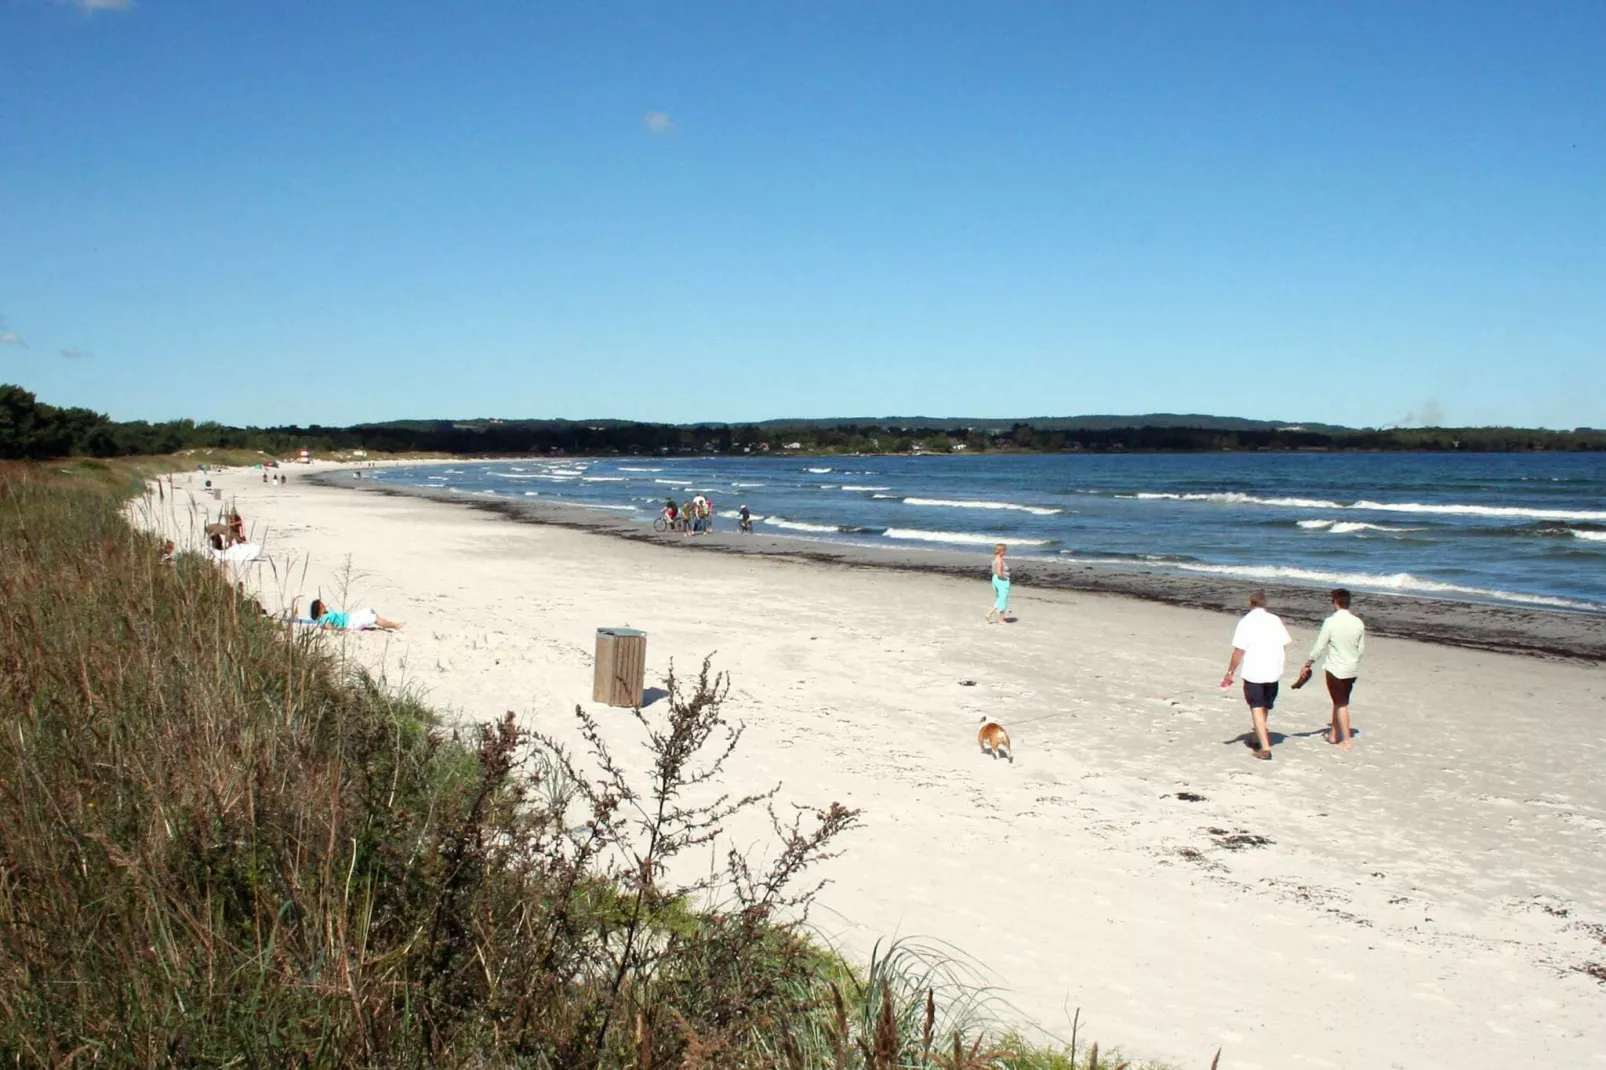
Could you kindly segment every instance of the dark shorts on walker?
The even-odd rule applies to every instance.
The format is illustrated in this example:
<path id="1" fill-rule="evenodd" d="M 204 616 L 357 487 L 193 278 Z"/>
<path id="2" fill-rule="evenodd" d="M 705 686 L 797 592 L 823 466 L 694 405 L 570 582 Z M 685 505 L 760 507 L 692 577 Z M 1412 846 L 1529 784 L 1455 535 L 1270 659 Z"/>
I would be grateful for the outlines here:
<path id="1" fill-rule="evenodd" d="M 1244 696 L 1250 708 L 1263 708 L 1269 711 L 1274 708 L 1279 689 L 1279 682 L 1262 683 L 1243 681 L 1243 688 Z"/>
<path id="2" fill-rule="evenodd" d="M 1349 705 L 1351 694 L 1358 678 L 1342 678 L 1336 677 L 1328 671 L 1325 675 L 1327 689 L 1334 704 L 1341 707 Z"/>

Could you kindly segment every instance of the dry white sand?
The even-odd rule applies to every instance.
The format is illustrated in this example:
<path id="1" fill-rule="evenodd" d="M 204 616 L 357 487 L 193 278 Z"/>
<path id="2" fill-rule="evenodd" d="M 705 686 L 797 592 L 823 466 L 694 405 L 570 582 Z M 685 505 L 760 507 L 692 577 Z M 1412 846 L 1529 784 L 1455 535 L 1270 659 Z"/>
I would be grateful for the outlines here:
<path id="1" fill-rule="evenodd" d="M 331 640 L 465 722 L 517 710 L 526 724 L 567 736 L 575 702 L 589 703 L 594 629 L 623 624 L 648 630 L 649 686 L 673 660 L 685 671 L 711 651 L 735 679 L 730 708 L 748 727 L 728 781 L 734 791 L 785 783 L 784 798 L 863 807 L 864 823 L 830 864 L 816 924 L 852 954 L 895 935 L 944 939 L 986 964 L 1021 1018 L 1068 1036 L 1067 1008 L 1081 1008 L 1082 1034 L 1144 1056 L 1202 1068 L 1219 1044 L 1227 1068 L 1606 1067 L 1606 987 L 1574 968 L 1606 959 L 1606 668 L 1385 639 L 1373 640 L 1355 697 L 1356 750 L 1341 754 L 1316 735 L 1329 716 L 1324 689 L 1285 690 L 1272 726 L 1286 735 L 1271 763 L 1256 762 L 1236 739 L 1249 723 L 1241 697 L 1216 690 L 1227 656 L 1232 617 L 1108 596 L 1018 590 L 1019 623 L 987 627 L 986 555 L 977 556 L 977 581 L 721 554 L 673 553 L 604 536 L 527 524 L 451 505 L 309 486 L 300 466 L 282 489 L 242 470 L 210 476 L 237 504 L 275 567 L 246 570 L 271 610 L 289 593 L 375 608 L 408 628 Z M 1012 766 L 980 755 L 974 733 L 983 713 L 1008 725 L 1020 755 Z M 178 477 L 179 498 L 216 509 L 196 475 Z M 1212 829 L 1268 837 L 1270 844 L 1232 851 Z M 1294 628 L 1289 677 L 1313 636 Z M 593 707 L 606 723 L 624 728 L 628 713 Z"/>

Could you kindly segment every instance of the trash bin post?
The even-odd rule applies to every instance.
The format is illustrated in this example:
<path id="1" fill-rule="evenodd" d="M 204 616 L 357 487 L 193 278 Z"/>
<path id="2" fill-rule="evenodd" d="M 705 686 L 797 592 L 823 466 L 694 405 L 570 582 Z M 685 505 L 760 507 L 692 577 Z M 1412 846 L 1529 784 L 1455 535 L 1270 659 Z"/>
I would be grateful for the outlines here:
<path id="1" fill-rule="evenodd" d="M 626 628 L 598 628 L 596 639 L 593 701 L 619 707 L 639 708 L 644 690 L 646 635 L 644 631 Z"/>

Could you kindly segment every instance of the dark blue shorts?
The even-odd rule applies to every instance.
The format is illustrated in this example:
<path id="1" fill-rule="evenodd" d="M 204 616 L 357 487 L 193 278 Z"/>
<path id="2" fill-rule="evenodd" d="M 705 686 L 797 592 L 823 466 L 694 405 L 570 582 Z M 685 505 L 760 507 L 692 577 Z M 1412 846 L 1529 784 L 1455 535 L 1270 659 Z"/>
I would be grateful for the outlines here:
<path id="1" fill-rule="evenodd" d="M 1279 689 L 1279 682 L 1261 683 L 1243 681 L 1243 688 L 1244 696 L 1250 708 L 1263 708 L 1269 711 L 1274 708 Z"/>

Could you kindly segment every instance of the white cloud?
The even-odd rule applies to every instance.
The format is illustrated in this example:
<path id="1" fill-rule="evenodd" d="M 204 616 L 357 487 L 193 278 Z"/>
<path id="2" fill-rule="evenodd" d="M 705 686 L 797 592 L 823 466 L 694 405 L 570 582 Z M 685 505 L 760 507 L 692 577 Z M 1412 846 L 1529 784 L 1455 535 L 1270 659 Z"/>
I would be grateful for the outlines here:
<path id="1" fill-rule="evenodd" d="M 677 129 L 675 124 L 666 112 L 653 110 L 645 113 L 642 120 L 646 131 L 653 136 L 666 136 L 674 133 Z"/>
<path id="2" fill-rule="evenodd" d="M 6 331 L 0 334 L 0 345 L 14 346 L 26 349 L 28 346 L 26 341 L 21 336 L 14 332 Z"/>
<path id="3" fill-rule="evenodd" d="M 73 360 L 94 356 L 88 351 L 79 349 L 78 347 L 71 347 L 59 350 L 60 357 Z"/>
<path id="4" fill-rule="evenodd" d="M 86 12 L 105 11 L 121 11 L 131 9 L 134 5 L 133 0 L 58 0 L 58 2 L 76 7 Z"/>

